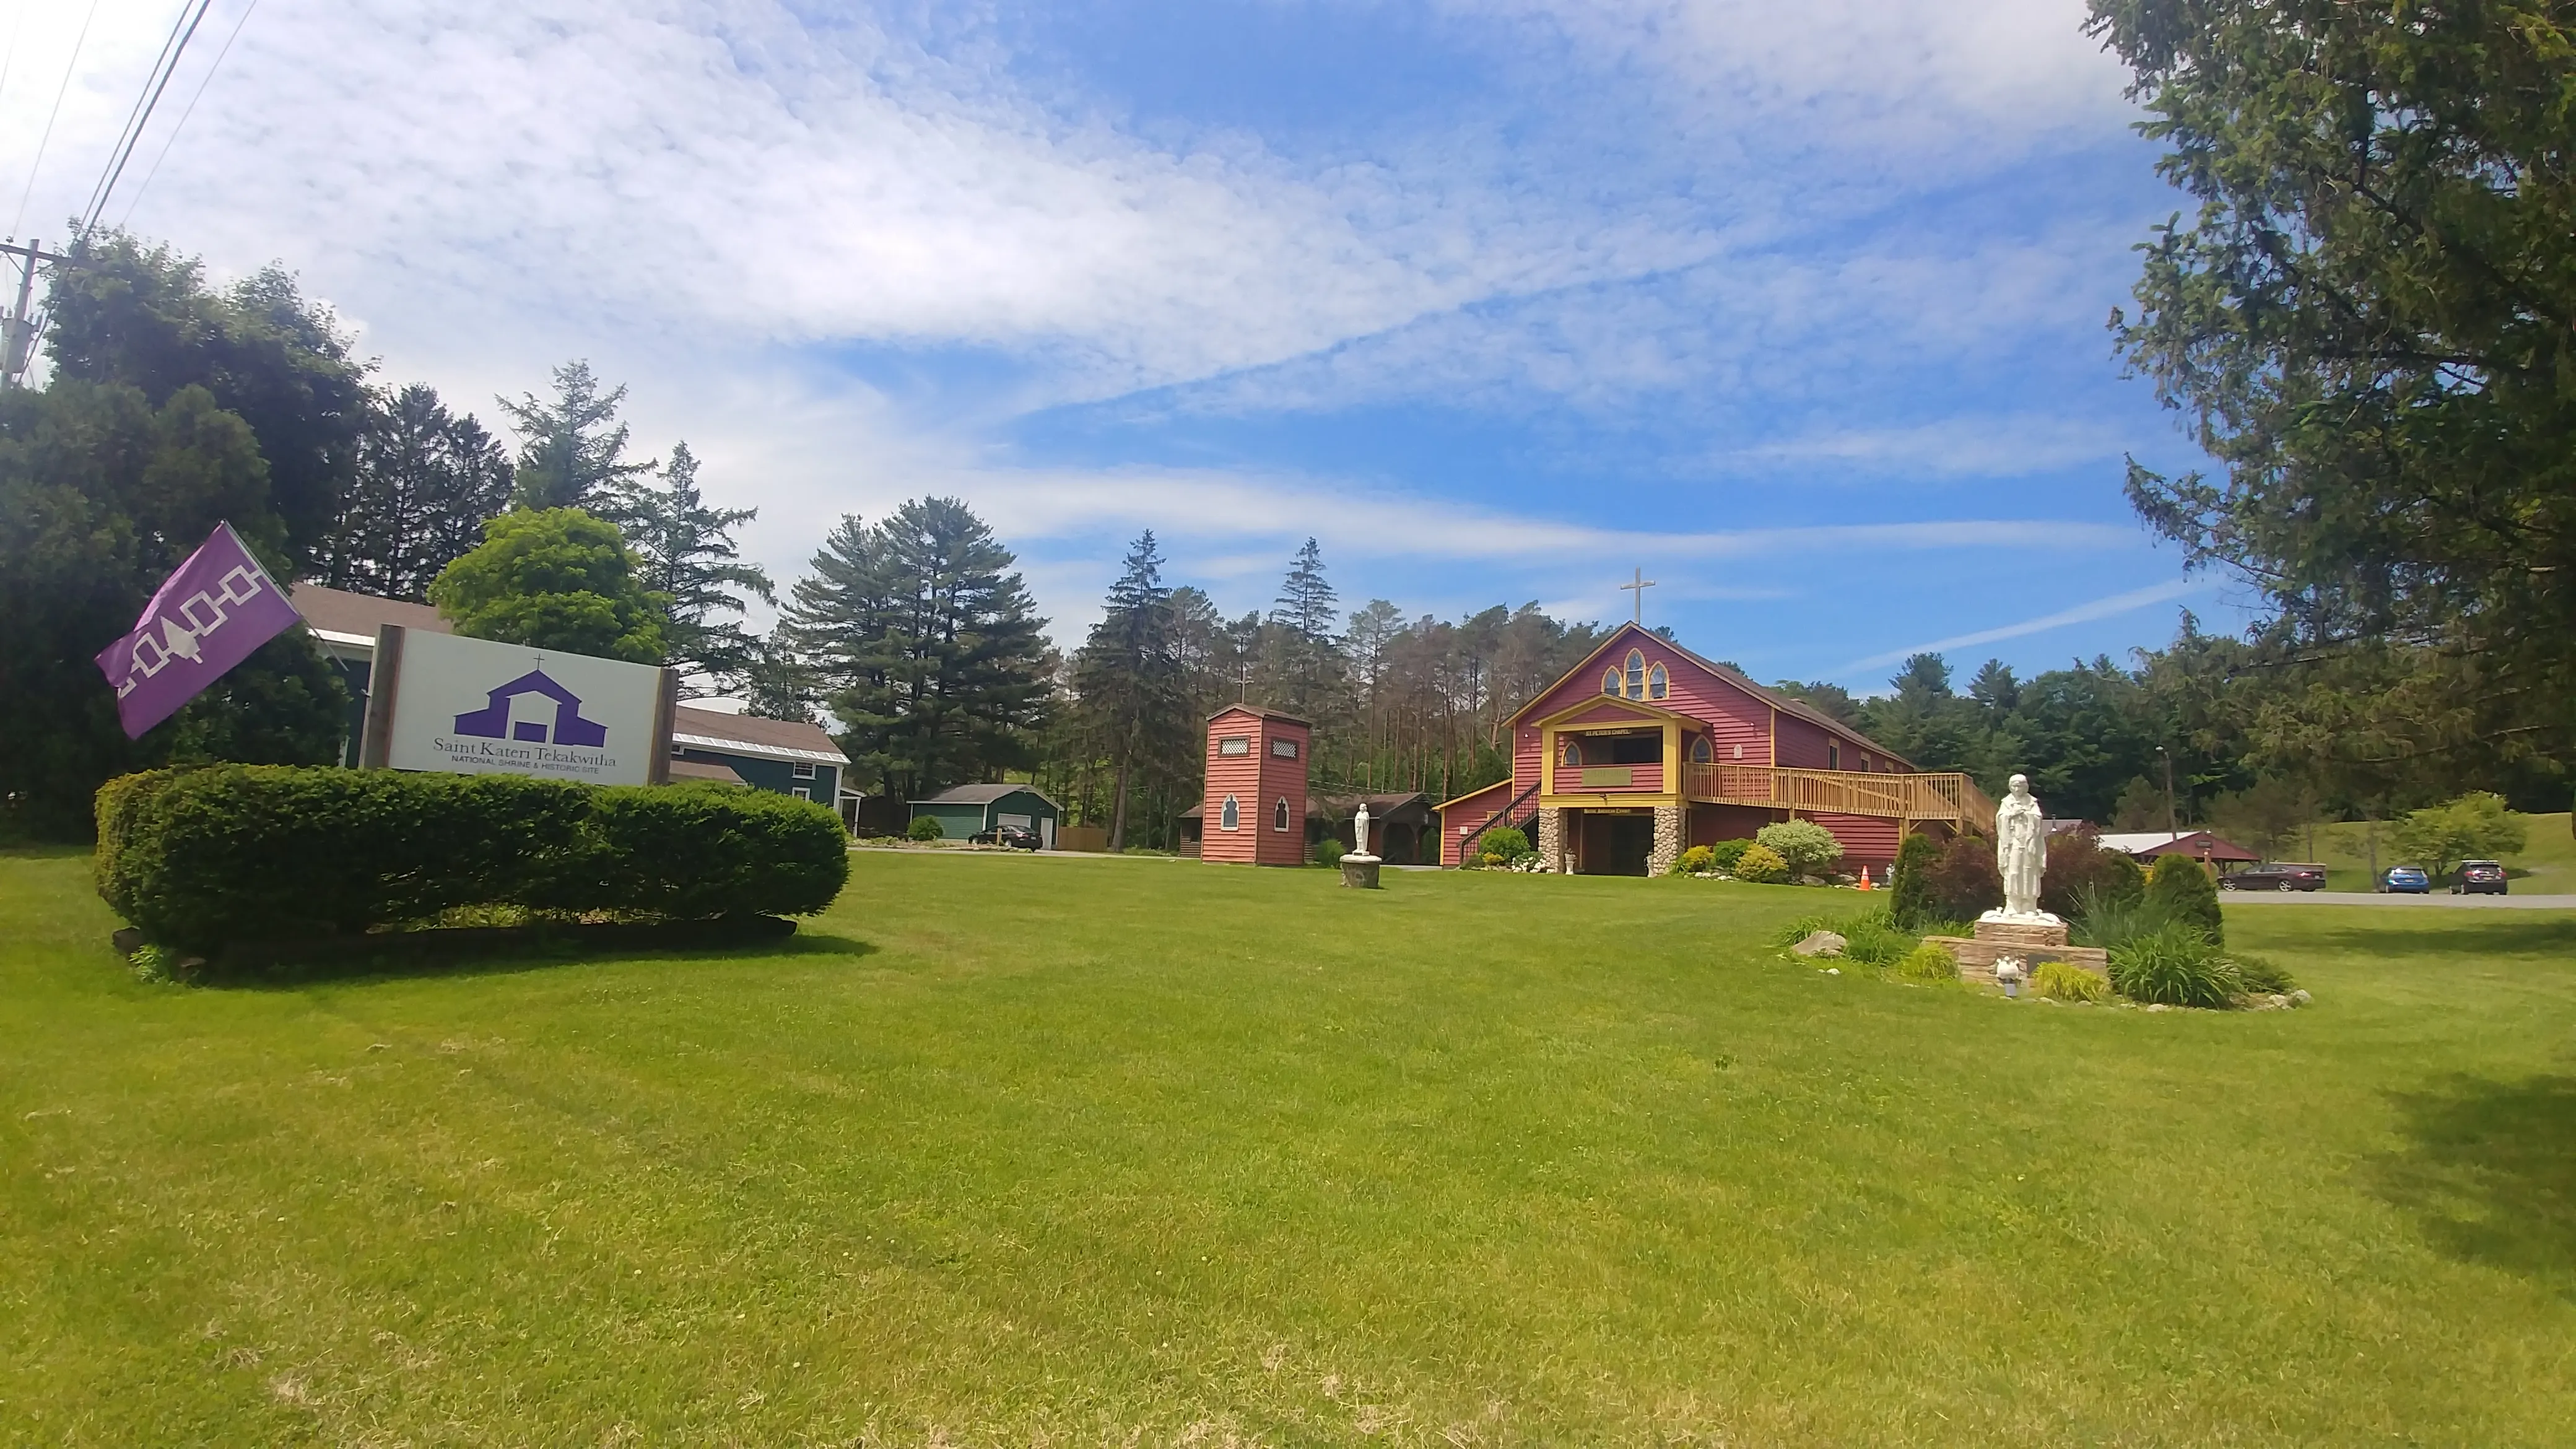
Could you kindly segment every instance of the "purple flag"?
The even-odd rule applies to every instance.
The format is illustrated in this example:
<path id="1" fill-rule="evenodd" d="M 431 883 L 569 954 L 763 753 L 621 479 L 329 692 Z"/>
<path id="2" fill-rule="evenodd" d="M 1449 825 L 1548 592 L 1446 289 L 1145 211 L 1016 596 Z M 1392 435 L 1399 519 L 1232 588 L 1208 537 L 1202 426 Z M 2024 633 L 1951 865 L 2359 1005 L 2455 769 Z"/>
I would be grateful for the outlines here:
<path id="1" fill-rule="evenodd" d="M 120 720 L 130 738 L 137 738 L 175 712 L 270 639 L 301 620 L 299 613 L 230 527 L 224 522 L 158 589 L 130 633 L 96 656 L 96 662 L 116 691 Z"/>

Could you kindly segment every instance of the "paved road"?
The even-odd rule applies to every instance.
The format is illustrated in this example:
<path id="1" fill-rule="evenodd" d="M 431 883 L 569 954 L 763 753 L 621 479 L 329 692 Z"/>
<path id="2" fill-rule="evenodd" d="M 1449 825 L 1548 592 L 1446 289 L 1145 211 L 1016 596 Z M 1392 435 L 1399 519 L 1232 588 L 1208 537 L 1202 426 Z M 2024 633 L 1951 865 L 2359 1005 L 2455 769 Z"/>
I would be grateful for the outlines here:
<path id="1" fill-rule="evenodd" d="M 2399 908 L 2456 908 L 2548 910 L 2576 910 L 2576 895 L 2554 894 L 2484 895 L 2455 895 L 2444 892 L 2422 895 L 2319 891 L 2315 892 L 2256 892 L 2222 891 L 2219 899 L 2235 904 L 2297 903 L 2381 906 Z"/>

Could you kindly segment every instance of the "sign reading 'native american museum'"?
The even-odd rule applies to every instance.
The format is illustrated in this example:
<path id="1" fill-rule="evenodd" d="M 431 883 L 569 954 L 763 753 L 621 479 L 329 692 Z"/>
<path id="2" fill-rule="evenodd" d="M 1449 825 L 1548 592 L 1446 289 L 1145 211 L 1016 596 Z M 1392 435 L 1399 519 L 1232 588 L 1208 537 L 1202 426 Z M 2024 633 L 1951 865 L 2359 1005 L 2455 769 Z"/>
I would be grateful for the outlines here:
<path id="1" fill-rule="evenodd" d="M 656 667 L 387 625 L 379 632 L 361 763 L 403 770 L 534 775 L 597 784 L 647 784 L 666 779 L 671 718 L 665 670 Z"/>

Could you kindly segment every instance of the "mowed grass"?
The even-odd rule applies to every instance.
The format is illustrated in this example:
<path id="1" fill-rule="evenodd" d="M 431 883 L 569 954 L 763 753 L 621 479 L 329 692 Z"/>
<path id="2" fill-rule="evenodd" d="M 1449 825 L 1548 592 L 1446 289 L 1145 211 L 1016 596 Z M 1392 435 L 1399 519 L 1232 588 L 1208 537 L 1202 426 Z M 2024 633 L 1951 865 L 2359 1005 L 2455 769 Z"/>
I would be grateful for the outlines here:
<path id="1" fill-rule="evenodd" d="M 128 978 L 75 856 L 0 857 L 0 1441 L 36 1444 L 2135 1444 L 2566 1444 L 2576 1409 L 2576 924 L 2557 915 L 2246 909 L 2230 926 L 2317 991 L 2310 1010 L 2222 1015 L 2047 1006 L 1790 965 L 1761 939 L 1821 893 L 1696 882 L 1395 873 L 1377 895 L 1336 890 L 1330 876 L 1186 862 L 860 854 L 846 899 L 788 948 L 763 954 L 500 964 L 282 988 L 148 988 Z"/>

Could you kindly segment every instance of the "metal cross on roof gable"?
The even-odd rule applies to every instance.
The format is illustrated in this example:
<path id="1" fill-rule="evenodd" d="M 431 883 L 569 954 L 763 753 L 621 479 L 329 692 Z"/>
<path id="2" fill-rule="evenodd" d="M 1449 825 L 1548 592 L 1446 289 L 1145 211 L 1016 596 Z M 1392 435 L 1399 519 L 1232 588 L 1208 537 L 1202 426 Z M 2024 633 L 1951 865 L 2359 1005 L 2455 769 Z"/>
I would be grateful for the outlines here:
<path id="1" fill-rule="evenodd" d="M 1642 602 L 1644 589 L 1658 586 L 1657 582 L 1642 579 L 1642 569 L 1632 569 L 1632 582 L 1620 585 L 1622 591 L 1634 591 L 1634 621 L 1642 627 Z"/>

